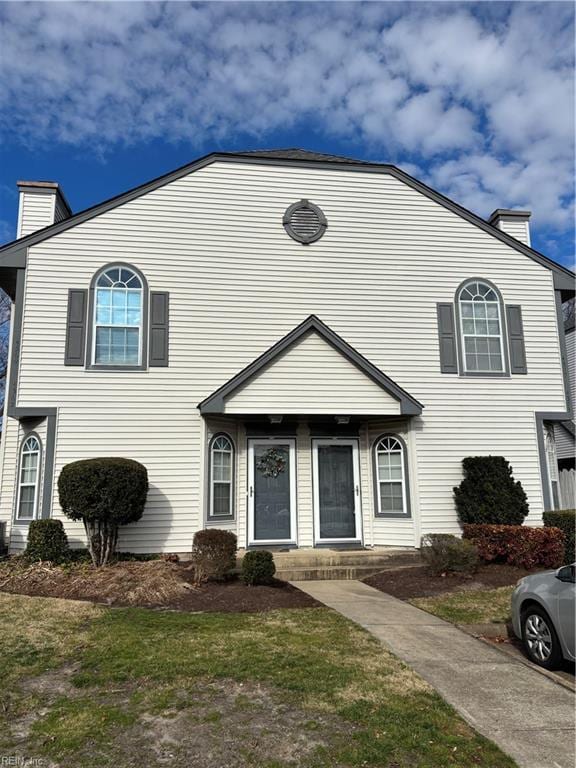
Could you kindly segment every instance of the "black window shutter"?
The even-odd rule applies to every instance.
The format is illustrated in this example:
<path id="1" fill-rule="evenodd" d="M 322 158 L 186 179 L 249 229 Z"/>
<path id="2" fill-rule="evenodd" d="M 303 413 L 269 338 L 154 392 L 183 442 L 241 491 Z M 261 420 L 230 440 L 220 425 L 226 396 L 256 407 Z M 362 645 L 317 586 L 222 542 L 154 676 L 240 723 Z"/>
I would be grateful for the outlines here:
<path id="1" fill-rule="evenodd" d="M 454 308 L 452 303 L 438 303 L 437 308 L 438 327 L 441 373 L 458 374 L 458 365 L 456 339 L 454 316 Z"/>
<path id="2" fill-rule="evenodd" d="M 169 316 L 169 292 L 151 292 L 150 297 L 150 321 L 149 344 L 149 367 L 168 367 Z"/>
<path id="3" fill-rule="evenodd" d="M 64 364 L 68 366 L 83 366 L 85 362 L 86 328 L 87 302 L 88 291 L 85 289 L 69 289 L 68 294 L 68 306 L 65 351 L 65 359 Z"/>
<path id="4" fill-rule="evenodd" d="M 510 355 L 510 369 L 512 374 L 527 374 L 527 367 L 522 319 L 521 305 L 506 305 L 506 313 L 508 336 Z"/>

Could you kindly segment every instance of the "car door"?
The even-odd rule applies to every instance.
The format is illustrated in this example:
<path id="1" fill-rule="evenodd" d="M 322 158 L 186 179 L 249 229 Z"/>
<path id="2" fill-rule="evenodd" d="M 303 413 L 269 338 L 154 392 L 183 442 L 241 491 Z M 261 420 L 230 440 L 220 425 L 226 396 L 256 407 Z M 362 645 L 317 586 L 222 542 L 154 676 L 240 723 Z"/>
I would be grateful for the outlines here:
<path id="1" fill-rule="evenodd" d="M 557 589 L 558 620 L 559 630 L 562 636 L 563 644 L 571 659 L 575 659 L 575 625 L 576 585 L 574 582 L 575 574 L 575 566 L 571 565 L 572 581 L 559 581 Z"/>

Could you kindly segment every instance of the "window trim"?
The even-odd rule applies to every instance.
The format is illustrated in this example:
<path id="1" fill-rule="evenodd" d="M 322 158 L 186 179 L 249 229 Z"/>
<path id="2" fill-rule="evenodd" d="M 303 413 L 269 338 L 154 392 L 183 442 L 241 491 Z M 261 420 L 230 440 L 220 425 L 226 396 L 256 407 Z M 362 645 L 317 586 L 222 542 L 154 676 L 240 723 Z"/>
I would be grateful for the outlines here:
<path id="1" fill-rule="evenodd" d="M 377 519 L 411 519 L 412 515 L 411 508 L 411 500 L 408 458 L 408 448 L 406 442 L 399 434 L 387 432 L 380 435 L 373 441 L 372 448 L 373 485 L 374 495 L 374 517 Z M 392 438 L 398 441 L 401 447 L 402 472 L 403 476 L 402 484 L 404 507 L 404 512 L 400 513 L 396 512 L 384 512 L 381 510 L 380 491 L 380 483 L 378 461 L 378 447 L 381 441 L 387 438 Z"/>
<path id="2" fill-rule="evenodd" d="M 558 462 L 556 447 L 555 429 L 553 423 L 543 424 L 544 434 L 545 457 L 548 477 L 548 487 L 550 498 L 551 510 L 557 510 L 561 508 L 560 489 Z"/>
<path id="3" fill-rule="evenodd" d="M 149 313 L 149 289 L 147 281 L 143 273 L 131 263 L 118 261 L 108 263 L 95 272 L 90 283 L 88 309 L 88 316 L 86 348 L 86 370 L 124 371 L 148 370 L 148 335 Z M 141 281 L 142 287 L 142 303 L 140 345 L 140 363 L 136 365 L 106 365 L 94 363 L 95 347 L 95 329 L 96 295 L 97 281 L 103 273 L 114 268 L 124 268 L 133 271 Z"/>
<path id="4" fill-rule="evenodd" d="M 456 290 L 454 300 L 456 332 L 458 339 L 457 347 L 459 375 L 463 377 L 494 378 L 510 378 L 510 368 L 508 344 L 508 334 L 504 301 L 501 293 L 495 284 L 486 278 L 478 277 L 470 277 L 463 281 Z M 474 282 L 481 283 L 492 289 L 497 296 L 498 302 L 503 369 L 502 371 L 467 371 L 465 361 L 464 339 L 460 303 L 460 294 L 469 284 Z"/>
<path id="5" fill-rule="evenodd" d="M 43 444 L 41 439 L 37 432 L 31 431 L 24 434 L 20 442 L 18 453 L 18 459 L 16 483 L 16 500 L 14 512 L 14 524 L 26 526 L 39 518 L 40 496 L 42 481 Z M 29 518 L 20 518 L 19 513 L 22 484 L 21 479 L 23 450 L 25 443 L 31 438 L 35 438 L 38 443 L 38 461 L 35 487 L 33 516 Z"/>
<path id="6" fill-rule="evenodd" d="M 230 521 L 235 519 L 235 512 L 236 506 L 235 501 L 236 483 L 235 479 L 236 469 L 236 446 L 231 436 L 227 433 L 223 431 L 219 431 L 211 436 L 208 446 L 207 489 L 207 505 L 206 522 L 216 524 L 222 521 Z M 217 439 L 222 437 L 227 439 L 231 448 L 230 513 L 226 515 L 213 515 L 212 511 L 213 507 L 213 481 L 212 477 L 213 465 L 213 447 Z"/>

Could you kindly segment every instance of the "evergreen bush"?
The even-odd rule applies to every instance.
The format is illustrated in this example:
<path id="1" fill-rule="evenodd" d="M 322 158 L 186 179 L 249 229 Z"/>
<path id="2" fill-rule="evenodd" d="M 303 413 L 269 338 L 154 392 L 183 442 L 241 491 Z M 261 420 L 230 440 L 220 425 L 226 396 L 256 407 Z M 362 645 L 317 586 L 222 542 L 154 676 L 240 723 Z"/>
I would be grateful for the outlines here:
<path id="1" fill-rule="evenodd" d="M 459 519 L 462 524 L 521 525 L 529 511 L 527 498 L 520 482 L 513 479 L 511 466 L 505 458 L 500 456 L 479 456 L 464 458 L 462 462 L 464 478 L 458 487 L 454 488 L 455 503 Z"/>

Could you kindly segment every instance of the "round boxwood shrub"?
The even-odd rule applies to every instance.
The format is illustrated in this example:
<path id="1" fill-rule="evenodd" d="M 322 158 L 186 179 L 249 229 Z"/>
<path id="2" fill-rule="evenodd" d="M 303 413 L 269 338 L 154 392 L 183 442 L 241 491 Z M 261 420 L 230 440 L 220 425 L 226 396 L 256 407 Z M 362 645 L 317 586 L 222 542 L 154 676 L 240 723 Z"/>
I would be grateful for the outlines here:
<path id="1" fill-rule="evenodd" d="M 32 521 L 29 526 L 27 546 L 24 555 L 25 559 L 30 562 L 49 561 L 55 564 L 59 564 L 68 560 L 70 556 L 69 545 L 62 521 L 54 519 L 42 519 Z"/>
<path id="2" fill-rule="evenodd" d="M 455 503 L 459 519 L 462 524 L 484 524 L 521 525 L 529 510 L 527 498 L 520 482 L 513 479 L 511 465 L 504 457 L 496 456 L 465 457 L 462 461 L 464 478 L 458 487 L 454 488 Z"/>
<path id="3" fill-rule="evenodd" d="M 94 565 L 99 566 L 107 564 L 114 554 L 116 545 L 119 526 L 138 521 L 142 517 L 148 490 L 147 469 L 139 462 L 123 458 L 105 457 L 78 461 L 67 465 L 62 469 L 58 481 L 59 501 L 64 512 L 71 520 L 82 520 L 86 531 L 88 548 Z"/>
<path id="4" fill-rule="evenodd" d="M 270 551 L 262 550 L 247 551 L 243 558 L 242 565 L 242 578 L 245 584 L 250 585 L 266 585 L 272 583 L 276 569 L 273 558 L 273 554 Z"/>
<path id="5" fill-rule="evenodd" d="M 208 580 L 220 581 L 226 578 L 236 565 L 237 538 L 235 534 L 229 531 L 215 528 L 199 530 L 194 534 L 192 552 L 192 557 L 196 582 L 201 583 Z"/>

